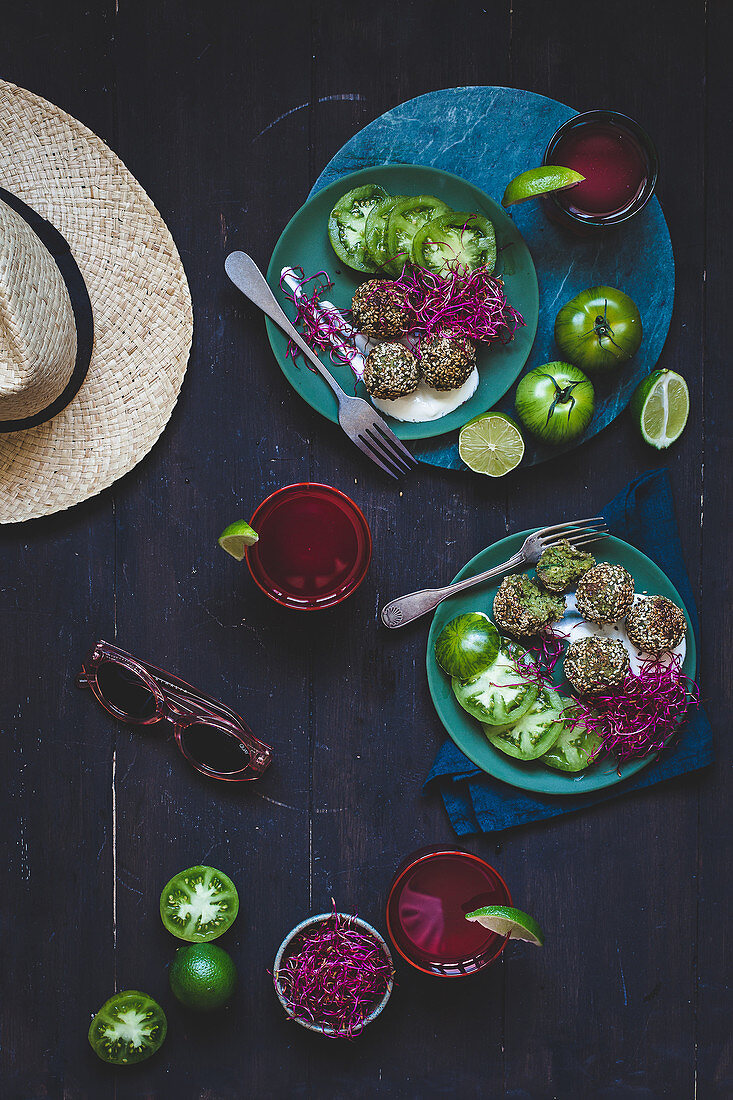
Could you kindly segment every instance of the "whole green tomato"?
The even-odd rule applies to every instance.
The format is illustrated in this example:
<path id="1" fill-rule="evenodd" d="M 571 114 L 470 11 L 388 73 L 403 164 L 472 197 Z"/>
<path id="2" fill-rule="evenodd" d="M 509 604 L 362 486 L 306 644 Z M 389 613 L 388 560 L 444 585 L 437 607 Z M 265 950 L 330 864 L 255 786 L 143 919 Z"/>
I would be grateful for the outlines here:
<path id="1" fill-rule="evenodd" d="M 561 308 L 555 320 L 554 335 L 559 351 L 567 360 L 591 373 L 609 371 L 631 359 L 641 344 L 643 331 L 640 313 L 632 299 L 622 291 L 606 286 L 584 289 Z"/>
<path id="2" fill-rule="evenodd" d="M 577 367 L 569 363 L 556 361 L 543 365 L 525 375 L 518 384 L 515 401 L 518 417 L 530 432 L 544 442 L 559 444 L 573 440 L 582 434 L 590 423 L 594 410 L 594 388 L 587 376 Z"/>

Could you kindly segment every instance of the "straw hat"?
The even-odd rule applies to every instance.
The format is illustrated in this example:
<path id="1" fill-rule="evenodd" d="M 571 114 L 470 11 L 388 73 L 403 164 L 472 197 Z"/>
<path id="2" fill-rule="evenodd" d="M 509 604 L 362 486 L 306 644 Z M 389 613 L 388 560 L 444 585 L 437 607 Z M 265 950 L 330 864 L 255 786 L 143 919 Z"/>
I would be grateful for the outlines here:
<path id="1" fill-rule="evenodd" d="M 95 134 L 45 99 L 0 80 L 0 181 L 7 194 L 0 190 L 0 523 L 36 518 L 72 506 L 108 487 L 143 458 L 166 426 L 180 390 L 192 341 L 192 305 L 185 274 L 171 234 L 148 196 L 119 159 Z M 49 221 L 69 244 L 56 245 L 53 230 L 33 218 L 33 210 Z M 88 315 L 89 298 L 93 317 L 93 337 Z"/>

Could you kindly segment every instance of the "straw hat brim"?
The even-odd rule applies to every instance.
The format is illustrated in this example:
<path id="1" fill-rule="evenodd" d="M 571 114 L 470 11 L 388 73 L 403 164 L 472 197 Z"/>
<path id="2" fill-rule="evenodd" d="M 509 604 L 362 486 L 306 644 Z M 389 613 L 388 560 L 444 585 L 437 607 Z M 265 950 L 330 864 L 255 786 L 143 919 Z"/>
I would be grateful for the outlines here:
<path id="1" fill-rule="evenodd" d="M 134 467 L 149 451 L 166 426 L 178 397 L 192 343 L 193 321 L 191 297 L 183 267 L 173 239 L 150 198 L 122 162 L 94 133 L 62 110 L 37 95 L 0 80 L 0 179 L 5 187 L 49 220 L 65 237 L 84 278 L 92 303 L 96 339 L 87 376 L 74 400 L 52 420 L 37 427 L 0 436 L 0 524 L 25 520 L 63 510 L 96 494 Z"/>

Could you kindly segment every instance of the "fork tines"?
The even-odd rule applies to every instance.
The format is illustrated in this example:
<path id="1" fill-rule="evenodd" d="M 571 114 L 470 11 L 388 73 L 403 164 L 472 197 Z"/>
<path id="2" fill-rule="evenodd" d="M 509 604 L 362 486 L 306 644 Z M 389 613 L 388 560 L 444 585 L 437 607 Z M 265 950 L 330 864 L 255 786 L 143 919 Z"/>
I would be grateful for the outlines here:
<path id="1" fill-rule="evenodd" d="M 544 528 L 537 532 L 543 546 L 547 547 L 565 539 L 576 547 L 583 546 L 598 540 L 608 534 L 607 522 L 603 516 L 566 522 Z"/>
<path id="2" fill-rule="evenodd" d="M 396 478 L 411 471 L 418 464 L 413 456 L 385 423 L 375 421 L 363 430 L 361 434 L 353 440 L 359 448 L 364 453 L 386 472 Z"/>

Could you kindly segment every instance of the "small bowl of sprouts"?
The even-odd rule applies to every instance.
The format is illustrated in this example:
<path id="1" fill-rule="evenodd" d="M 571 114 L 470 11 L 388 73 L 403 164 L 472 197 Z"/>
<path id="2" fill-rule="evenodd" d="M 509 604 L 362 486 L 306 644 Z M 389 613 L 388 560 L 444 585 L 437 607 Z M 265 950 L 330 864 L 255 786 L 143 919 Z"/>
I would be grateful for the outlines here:
<path id="1" fill-rule="evenodd" d="M 379 1016 L 390 998 L 394 983 L 394 969 L 391 955 L 385 940 L 370 924 L 356 916 L 338 912 L 334 911 L 310 917 L 298 924 L 284 939 L 274 960 L 273 977 L 275 992 L 288 1017 L 310 1031 L 332 1038 L 354 1038 Z"/>

